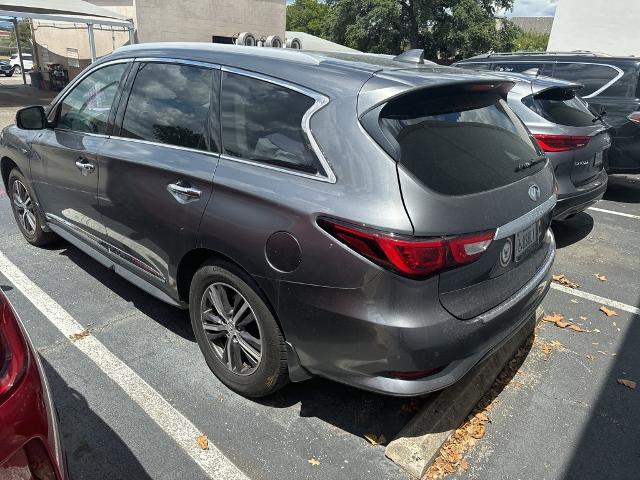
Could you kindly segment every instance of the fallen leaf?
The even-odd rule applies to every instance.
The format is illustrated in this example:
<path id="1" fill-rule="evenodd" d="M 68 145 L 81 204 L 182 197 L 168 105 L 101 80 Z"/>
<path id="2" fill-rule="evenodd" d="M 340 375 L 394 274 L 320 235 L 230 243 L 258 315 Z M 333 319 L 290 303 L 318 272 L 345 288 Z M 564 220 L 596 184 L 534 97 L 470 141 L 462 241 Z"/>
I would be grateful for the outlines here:
<path id="1" fill-rule="evenodd" d="M 308 463 L 314 466 L 316 466 L 320 465 L 320 461 L 319 460 L 315 458 L 310 458 L 312 459 L 308 459 Z"/>
<path id="2" fill-rule="evenodd" d="M 555 322 L 563 320 L 565 318 L 562 314 L 554 313 L 553 314 L 544 316 L 543 319 L 544 321 L 549 322 L 555 323 Z"/>
<path id="3" fill-rule="evenodd" d="M 199 446 L 202 450 L 209 450 L 208 437 L 204 435 L 201 435 L 197 437 L 197 442 Z"/>
<path id="4" fill-rule="evenodd" d="M 594 357 L 591 355 L 586 355 L 586 358 L 590 360 L 594 360 Z"/>
<path id="5" fill-rule="evenodd" d="M 637 385 L 635 381 L 630 380 L 626 379 L 617 379 L 617 383 L 625 386 L 629 388 L 630 389 L 635 389 Z"/>
<path id="6" fill-rule="evenodd" d="M 603 281 L 603 282 L 608 280 L 606 276 L 604 275 L 599 274 L 595 274 L 595 276 L 598 280 Z"/>
<path id="7" fill-rule="evenodd" d="M 571 282 L 565 275 L 562 274 L 558 275 L 552 275 L 552 280 L 562 285 L 566 286 L 570 288 L 575 289 L 579 288 L 579 285 L 572 282 Z"/>
<path id="8" fill-rule="evenodd" d="M 593 329 L 592 332 L 599 333 L 600 333 L 602 332 L 598 329 Z"/>
<path id="9" fill-rule="evenodd" d="M 588 319 L 587 318 L 586 316 L 580 316 L 579 318 L 584 321 Z"/>
<path id="10" fill-rule="evenodd" d="M 560 314 L 554 313 L 543 317 L 543 321 L 553 323 L 558 327 L 563 329 L 566 328 L 579 332 L 586 332 L 586 330 L 572 322 L 564 321 L 562 320 L 566 317 Z"/>
<path id="11" fill-rule="evenodd" d="M 363 436 L 373 445 L 380 445 L 386 443 L 386 437 L 382 434 L 378 436 L 374 434 L 370 433 L 368 433 Z"/>
<path id="12" fill-rule="evenodd" d="M 609 317 L 614 316 L 618 316 L 618 313 L 614 310 L 610 309 L 605 306 L 601 306 L 599 310 Z"/>
<path id="13" fill-rule="evenodd" d="M 587 330 L 577 325 L 578 324 L 571 324 L 566 327 L 577 332 L 587 332 Z"/>
<path id="14" fill-rule="evenodd" d="M 74 342 L 86 337 L 90 334 L 89 330 L 85 329 L 77 333 L 73 334 L 69 336 L 70 340 L 74 341 Z"/>
<path id="15" fill-rule="evenodd" d="M 475 418 L 476 418 L 481 421 L 485 422 L 489 421 L 489 417 L 484 413 L 480 412 L 475 414 Z"/>

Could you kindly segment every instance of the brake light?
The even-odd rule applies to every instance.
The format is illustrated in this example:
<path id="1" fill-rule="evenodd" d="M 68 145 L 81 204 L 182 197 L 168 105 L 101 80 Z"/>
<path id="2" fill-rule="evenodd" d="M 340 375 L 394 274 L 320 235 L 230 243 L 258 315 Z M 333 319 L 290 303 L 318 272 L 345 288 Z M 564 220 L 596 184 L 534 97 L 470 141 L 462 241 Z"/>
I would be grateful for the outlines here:
<path id="1" fill-rule="evenodd" d="M 632 113 L 627 117 L 630 121 L 632 121 L 636 123 L 640 123 L 640 111 L 637 111 Z"/>
<path id="2" fill-rule="evenodd" d="M 491 243 L 494 235 L 494 230 L 478 234 L 448 238 L 416 239 L 403 238 L 389 234 L 356 228 L 331 221 L 327 219 L 318 219 L 318 224 L 326 231 L 346 245 L 375 263 L 388 269 L 407 276 L 416 277 L 424 277 L 446 268 L 462 265 L 473 262 L 485 252 Z"/>
<path id="3" fill-rule="evenodd" d="M 591 137 L 587 136 L 575 136 L 557 135 L 535 134 L 534 136 L 542 149 L 546 152 L 558 152 L 575 150 L 583 148 L 589 143 Z"/>
<path id="4" fill-rule="evenodd" d="M 21 331 L 14 313 L 3 294 L 0 292 L 0 400 L 10 393 L 15 385 L 19 382 L 26 369 L 27 363 L 27 348 Z"/>

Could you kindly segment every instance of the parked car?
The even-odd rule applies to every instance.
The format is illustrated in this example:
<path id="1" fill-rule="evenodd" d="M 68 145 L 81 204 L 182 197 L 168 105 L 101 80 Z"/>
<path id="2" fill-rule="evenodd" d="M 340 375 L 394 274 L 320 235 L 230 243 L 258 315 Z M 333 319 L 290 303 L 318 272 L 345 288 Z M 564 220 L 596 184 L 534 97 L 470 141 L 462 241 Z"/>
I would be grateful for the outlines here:
<path id="1" fill-rule="evenodd" d="M 456 63 L 455 66 L 462 67 L 472 66 L 476 69 L 501 71 L 557 78 L 585 85 L 580 94 L 598 114 L 605 112 L 605 121 L 611 125 L 612 146 L 608 156 L 608 173 L 636 174 L 640 172 L 640 81 L 640 57 L 614 57 L 588 52 L 548 53 L 542 52 L 534 53 L 517 52 L 488 54 L 478 56 Z"/>
<path id="2" fill-rule="evenodd" d="M 21 74 L 22 72 L 20 61 L 18 54 L 11 55 L 9 63 L 10 63 L 13 69 L 13 72 L 17 74 Z M 26 72 L 33 68 L 33 58 L 31 54 L 22 54 L 22 63 Z"/>
<path id="3" fill-rule="evenodd" d="M 64 480 L 68 478 L 65 457 L 61 443 L 61 438 L 57 423 L 57 417 L 39 358 L 22 326 L 18 317 L 0 289 L 0 479 L 33 479 Z"/>
<path id="4" fill-rule="evenodd" d="M 189 309 L 196 338 L 211 370 L 229 387 L 247 396 L 266 396 L 290 380 L 302 380 L 317 375 L 365 389 L 395 395 L 416 395 L 450 386 L 528 320 L 547 293 L 556 244 L 548 227 L 556 200 L 552 167 L 505 100 L 513 81 L 463 70 L 380 58 L 210 44 L 159 43 L 123 47 L 89 67 L 45 109 L 35 106 L 17 112 L 17 124 L 4 129 L 0 143 L 1 170 L 19 228 L 30 243 L 42 246 L 58 234 L 144 290 L 169 303 Z"/>
<path id="5" fill-rule="evenodd" d="M 582 85 L 543 77 L 535 78 L 523 74 L 503 73 L 493 73 L 514 81 L 517 85 L 508 93 L 508 105 L 520 118 L 530 130 L 541 148 L 549 158 L 553 166 L 558 188 L 558 201 L 553 213 L 554 220 L 565 220 L 574 216 L 600 200 L 606 191 L 608 178 L 604 166 L 607 152 L 611 144 L 611 138 L 607 132 L 609 127 L 602 119 L 595 116 L 584 101 L 577 96 Z"/>
<path id="6" fill-rule="evenodd" d="M 0 74 L 1 74 L 7 77 L 11 77 L 13 74 L 13 67 L 9 62 L 5 61 L 0 61 Z"/>

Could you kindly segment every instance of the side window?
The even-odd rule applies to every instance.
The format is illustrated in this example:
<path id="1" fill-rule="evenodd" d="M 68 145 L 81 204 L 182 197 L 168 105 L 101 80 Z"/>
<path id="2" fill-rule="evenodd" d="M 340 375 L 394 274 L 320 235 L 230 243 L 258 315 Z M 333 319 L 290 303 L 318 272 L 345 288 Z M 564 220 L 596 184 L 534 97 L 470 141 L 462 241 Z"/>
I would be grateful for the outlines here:
<path id="1" fill-rule="evenodd" d="M 619 65 L 619 68 L 624 69 L 624 75 L 600 94 L 602 96 L 628 98 L 639 97 L 636 92 L 640 91 L 640 82 L 638 82 L 638 66 L 634 64 L 629 66 Z"/>
<path id="2" fill-rule="evenodd" d="M 528 75 L 535 76 L 539 75 L 542 71 L 544 64 L 540 62 L 501 62 L 493 64 L 493 70 L 496 71 L 503 72 L 520 73 Z"/>
<path id="3" fill-rule="evenodd" d="M 601 88 L 616 77 L 619 73 L 613 68 L 608 66 L 591 64 L 565 63 L 558 62 L 554 71 L 554 77 L 573 82 L 583 84 L 585 87 L 577 92 L 582 97 L 590 95 Z"/>
<path id="4" fill-rule="evenodd" d="M 454 65 L 459 68 L 469 69 L 474 70 L 490 70 L 491 68 L 491 64 L 489 63 L 461 63 L 461 64 Z"/>
<path id="5" fill-rule="evenodd" d="M 122 76 L 128 66 L 125 62 L 104 67 L 92 73 L 82 80 L 73 89 L 62 101 L 59 108 L 59 113 L 56 128 L 65 129 L 87 133 L 106 134 L 109 113 Z"/>
<path id="6" fill-rule="evenodd" d="M 149 62 L 140 66 L 133 84 L 126 108 L 120 135 L 125 137 L 150 141 L 203 150 L 215 150 L 215 146 L 211 144 L 209 111 L 213 93 L 213 77 L 219 74 L 218 70 L 187 65 Z"/>
<path id="7" fill-rule="evenodd" d="M 230 156 L 294 169 L 313 174 L 322 172 L 322 168 L 317 158 L 309 146 L 302 125 L 303 116 L 316 103 L 313 98 L 282 86 L 250 77 L 223 71 L 221 99 L 221 113 L 223 152 Z"/>

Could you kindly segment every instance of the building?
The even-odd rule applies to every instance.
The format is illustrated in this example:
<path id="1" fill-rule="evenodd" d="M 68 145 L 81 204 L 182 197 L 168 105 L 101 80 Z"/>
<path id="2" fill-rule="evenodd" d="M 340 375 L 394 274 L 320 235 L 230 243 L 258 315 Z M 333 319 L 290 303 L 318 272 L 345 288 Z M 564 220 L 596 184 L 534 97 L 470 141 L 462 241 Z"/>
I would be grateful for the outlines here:
<path id="1" fill-rule="evenodd" d="M 510 20 L 524 31 L 530 33 L 543 34 L 550 35 L 554 17 L 550 16 L 528 17 L 516 17 L 518 16 L 509 18 Z"/>
<path id="2" fill-rule="evenodd" d="M 635 55 L 640 57 L 640 34 L 638 34 L 638 23 L 640 19 L 640 0 L 588 0 L 559 0 L 556 11 L 548 47 L 548 51 L 563 51 L 586 50 L 621 56 Z"/>
<path id="3" fill-rule="evenodd" d="M 326 52 L 359 53 L 360 51 L 307 33 L 303 32 L 287 31 L 286 34 L 286 38 L 297 38 L 301 40 L 303 49 L 308 50 Z"/>
<path id="4" fill-rule="evenodd" d="M 284 39 L 286 18 L 286 0 L 87 0 L 91 3 L 133 19 L 135 27 L 134 36 L 136 42 L 179 41 L 211 42 L 214 36 L 220 39 L 228 39 L 247 30 L 258 38 L 275 34 Z M 90 49 L 87 39 L 87 26 L 83 23 L 56 22 L 33 19 L 33 39 L 36 46 L 36 62 L 41 65 L 56 63 L 62 64 L 72 78 L 90 63 Z M 95 25 L 94 30 L 97 57 L 103 56 L 129 42 L 129 32 L 126 28 Z"/>

